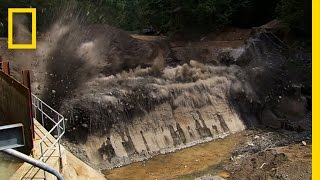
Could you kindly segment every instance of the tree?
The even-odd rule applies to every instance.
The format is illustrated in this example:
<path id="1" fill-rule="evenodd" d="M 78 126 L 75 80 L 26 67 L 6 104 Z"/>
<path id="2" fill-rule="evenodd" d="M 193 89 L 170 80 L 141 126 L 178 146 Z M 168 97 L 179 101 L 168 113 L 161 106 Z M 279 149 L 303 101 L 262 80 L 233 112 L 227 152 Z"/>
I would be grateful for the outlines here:
<path id="1" fill-rule="evenodd" d="M 310 0 L 280 0 L 280 1 L 276 9 L 276 11 L 279 17 L 289 24 L 292 29 L 296 32 L 300 34 L 307 35 L 311 35 L 312 17 L 312 13 L 311 15 L 312 9 L 312 1 Z"/>
<path id="2" fill-rule="evenodd" d="M 73 0 L 69 1 L 61 0 L 3 0 L 0 4 L 0 36 L 7 36 L 7 7 L 37 7 L 37 27 L 39 31 L 44 31 L 60 16 L 63 9 L 76 5 L 71 11 L 75 9 L 77 14 L 81 15 L 82 23 L 91 24 L 109 24 L 123 29 L 132 31 L 140 30 L 148 26 L 152 26 L 156 29 L 164 32 L 171 31 L 198 31 L 202 32 L 209 31 L 214 31 L 226 25 L 245 27 L 259 26 L 277 17 L 285 20 L 294 29 L 301 32 L 311 32 L 311 1 L 297 0 L 258 0 L 163 0 Z"/>

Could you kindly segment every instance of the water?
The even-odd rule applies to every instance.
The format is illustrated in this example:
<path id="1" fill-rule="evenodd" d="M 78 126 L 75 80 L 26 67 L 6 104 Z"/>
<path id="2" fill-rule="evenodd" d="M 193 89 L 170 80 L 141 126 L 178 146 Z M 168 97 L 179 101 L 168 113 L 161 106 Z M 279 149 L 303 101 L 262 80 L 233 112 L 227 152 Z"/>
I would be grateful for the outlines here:
<path id="1" fill-rule="evenodd" d="M 227 136 L 226 138 L 217 140 L 203 144 L 201 144 L 185 149 L 172 153 L 157 156 L 147 161 L 143 162 L 134 163 L 127 166 L 122 167 L 111 170 L 107 170 L 103 171 L 107 179 L 129 179 L 133 180 L 148 179 L 188 179 L 191 177 L 198 176 L 209 173 L 219 173 L 218 165 L 227 160 L 231 157 L 231 154 L 235 147 L 244 141 L 244 132 Z"/>

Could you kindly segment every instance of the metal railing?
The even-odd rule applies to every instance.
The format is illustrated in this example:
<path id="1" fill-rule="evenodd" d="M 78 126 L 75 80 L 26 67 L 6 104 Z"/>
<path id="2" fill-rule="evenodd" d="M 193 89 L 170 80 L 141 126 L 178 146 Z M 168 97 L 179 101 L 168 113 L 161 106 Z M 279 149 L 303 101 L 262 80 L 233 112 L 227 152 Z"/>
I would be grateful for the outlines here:
<path id="1" fill-rule="evenodd" d="M 12 156 L 20 159 L 28 163 L 33 165 L 50 173 L 57 177 L 58 180 L 63 180 L 63 178 L 61 174 L 55 169 L 47 164 L 41 161 L 33 159 L 33 158 L 22 153 L 13 149 L 6 149 L 2 151 Z"/>
<path id="2" fill-rule="evenodd" d="M 41 147 L 40 148 L 41 153 L 39 159 L 39 160 L 45 162 L 47 162 L 46 161 L 45 157 L 57 147 L 58 147 L 59 156 L 60 168 L 62 168 L 62 154 L 60 144 L 61 139 L 65 132 L 65 118 L 59 113 L 44 102 L 33 94 L 32 95 L 32 104 L 33 118 L 37 120 L 48 132 L 43 135 L 38 137 L 43 137 L 34 145 L 34 149 Z M 54 136 L 54 141 L 53 138 L 49 138 L 49 136 Z M 44 174 L 45 176 L 45 171 Z"/>

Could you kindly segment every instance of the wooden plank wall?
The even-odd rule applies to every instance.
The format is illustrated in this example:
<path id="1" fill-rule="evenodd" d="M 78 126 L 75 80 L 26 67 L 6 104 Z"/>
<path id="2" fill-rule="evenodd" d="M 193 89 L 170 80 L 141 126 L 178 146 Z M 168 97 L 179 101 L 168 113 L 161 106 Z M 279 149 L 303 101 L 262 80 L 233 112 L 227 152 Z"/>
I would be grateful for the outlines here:
<path id="1" fill-rule="evenodd" d="M 28 76 L 29 72 L 24 70 L 23 77 L 23 84 L 17 81 L 17 80 L 10 76 L 10 69 L 9 62 L 5 61 L 0 57 L 0 126 L 18 123 L 22 123 L 24 125 L 25 145 L 24 147 L 17 149 L 26 154 L 31 154 L 33 147 L 33 138 L 34 136 L 33 125 L 31 97 L 31 92 L 28 87 L 30 87 L 30 77 Z"/>

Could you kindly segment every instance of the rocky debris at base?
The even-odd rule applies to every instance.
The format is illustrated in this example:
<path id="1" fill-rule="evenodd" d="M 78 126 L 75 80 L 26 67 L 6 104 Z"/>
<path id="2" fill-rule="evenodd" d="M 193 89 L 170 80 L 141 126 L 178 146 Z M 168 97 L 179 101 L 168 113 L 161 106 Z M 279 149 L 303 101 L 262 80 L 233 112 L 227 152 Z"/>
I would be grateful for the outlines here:
<path id="1" fill-rule="evenodd" d="M 240 159 L 259 152 L 278 147 L 291 145 L 292 144 L 299 144 L 304 145 L 303 142 L 307 145 L 307 144 L 311 144 L 311 137 L 312 139 L 311 129 L 306 131 L 301 132 L 282 130 L 276 130 L 278 131 L 272 130 L 248 130 L 247 133 L 247 143 L 243 144 L 235 149 L 231 158 L 229 158 L 233 161 L 237 161 L 235 160 Z"/>
<path id="2" fill-rule="evenodd" d="M 85 163 L 91 166 L 91 167 L 96 169 L 97 170 L 99 169 L 93 165 L 88 158 L 86 154 L 84 149 L 80 147 L 80 146 L 70 142 L 64 139 L 61 142 L 62 145 L 75 156 Z"/>
<path id="3" fill-rule="evenodd" d="M 281 131 L 253 130 L 247 131 L 247 142 L 235 149 L 229 162 L 223 165 L 223 169 L 231 175 L 228 179 L 233 180 L 241 180 L 254 179 L 267 180 L 271 179 L 280 180 L 290 180 L 311 179 L 311 129 L 302 132 L 279 130 Z"/>
<path id="4" fill-rule="evenodd" d="M 263 151 L 258 152 L 258 153 L 241 158 L 232 163 L 225 166 L 225 170 L 230 173 L 230 180 L 239 180 L 256 179 L 265 180 L 269 179 L 282 180 L 290 180 L 311 179 L 311 145 L 305 146 L 298 144 L 294 144 L 296 145 L 292 145 L 270 149 Z"/>

